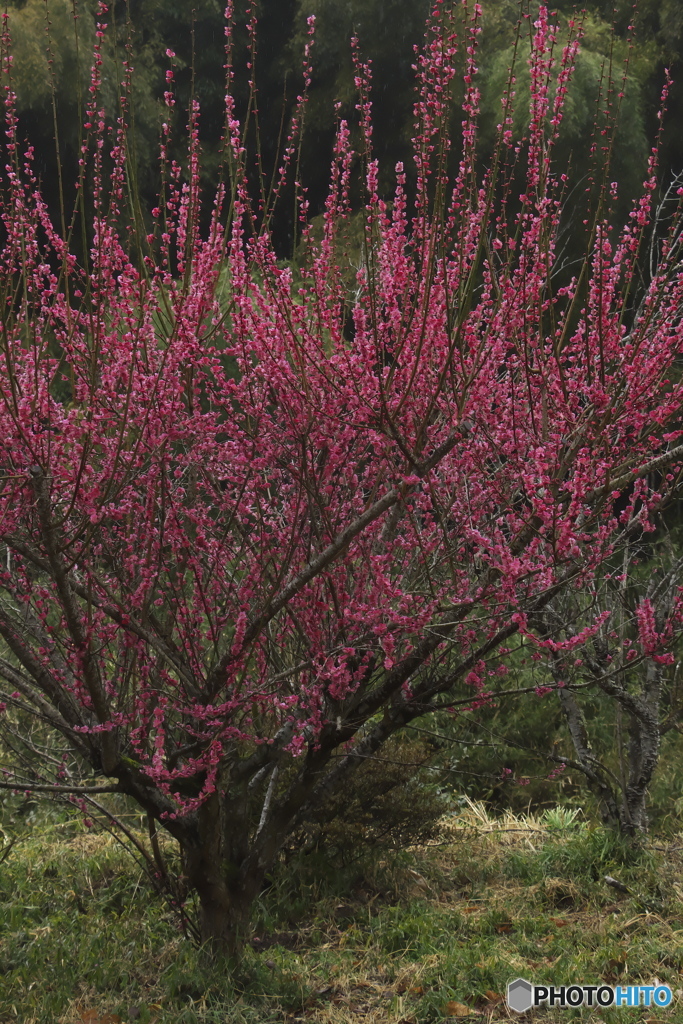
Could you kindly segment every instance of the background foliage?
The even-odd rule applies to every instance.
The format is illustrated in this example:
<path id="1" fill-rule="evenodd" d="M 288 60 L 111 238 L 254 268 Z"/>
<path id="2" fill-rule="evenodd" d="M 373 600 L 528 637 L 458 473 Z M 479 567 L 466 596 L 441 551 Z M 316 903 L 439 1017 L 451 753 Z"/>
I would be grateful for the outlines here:
<path id="1" fill-rule="evenodd" d="M 379 182 L 387 193 L 392 186 L 393 168 L 399 159 L 412 174 L 414 47 L 422 41 L 428 0 L 250 0 L 248 8 L 258 16 L 258 50 L 253 61 L 258 92 L 258 123 L 262 161 L 268 171 L 277 159 L 279 143 L 301 85 L 300 72 L 309 14 L 317 16 L 313 68 L 302 153 L 302 177 L 308 189 L 311 217 L 322 211 L 337 117 L 353 114 L 356 102 L 349 39 L 356 34 L 362 55 L 372 62 L 376 154 L 386 177 Z M 191 6 L 170 0 L 114 0 L 108 19 L 117 27 L 106 55 L 108 67 L 103 77 L 104 98 L 113 117 L 116 110 L 116 69 L 130 45 L 134 74 L 135 145 L 141 186 L 152 203 L 159 125 L 171 49 L 178 103 L 177 120 L 184 125 L 191 96 L 200 101 L 203 181 L 210 193 L 216 189 L 224 114 L 224 6 L 217 0 L 200 0 Z M 590 0 L 582 53 L 566 109 L 557 161 L 574 167 L 578 181 L 589 173 L 592 128 L 599 99 L 603 62 L 611 62 L 617 74 L 627 58 L 629 78 L 621 108 L 613 165 L 621 189 L 619 214 L 639 189 L 655 127 L 664 69 L 669 66 L 676 81 L 683 58 L 683 16 L 677 0 L 641 0 L 635 8 L 626 0 L 615 3 Z M 64 182 L 74 181 L 80 129 L 79 92 L 87 91 L 96 0 L 76 0 L 78 45 L 75 41 L 72 0 L 57 0 L 49 5 L 49 26 L 43 0 L 10 0 L 10 13 L 15 56 L 14 74 L 23 128 L 34 144 L 47 193 L 57 203 L 52 88 L 59 120 L 59 142 Z M 480 60 L 484 90 L 480 157 L 489 160 L 519 9 L 515 0 L 486 0 L 483 6 L 483 34 Z M 683 85 L 674 83 L 663 138 L 661 161 L 663 181 L 683 167 L 683 144 L 677 127 L 683 108 Z M 250 48 L 243 9 L 235 57 L 236 93 L 245 111 L 249 92 L 245 62 Z M 284 257 L 292 254 L 292 217 L 283 211 L 277 223 L 279 246 Z M 564 0 L 555 5 L 565 22 L 573 15 L 574 3 Z M 519 82 L 518 129 L 525 106 L 525 86 Z M 461 115 L 454 108 L 453 124 L 456 135 Z"/>

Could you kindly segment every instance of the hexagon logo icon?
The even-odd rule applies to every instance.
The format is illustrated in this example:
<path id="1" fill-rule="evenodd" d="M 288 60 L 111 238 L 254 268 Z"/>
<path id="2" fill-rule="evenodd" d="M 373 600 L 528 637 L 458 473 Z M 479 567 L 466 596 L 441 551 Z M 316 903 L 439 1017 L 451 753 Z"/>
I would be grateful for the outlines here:
<path id="1" fill-rule="evenodd" d="M 518 1013 L 523 1013 L 530 1009 L 533 1005 L 533 988 L 530 982 L 522 978 L 518 978 L 508 984 L 507 989 L 507 1001 L 509 1008 Z"/>

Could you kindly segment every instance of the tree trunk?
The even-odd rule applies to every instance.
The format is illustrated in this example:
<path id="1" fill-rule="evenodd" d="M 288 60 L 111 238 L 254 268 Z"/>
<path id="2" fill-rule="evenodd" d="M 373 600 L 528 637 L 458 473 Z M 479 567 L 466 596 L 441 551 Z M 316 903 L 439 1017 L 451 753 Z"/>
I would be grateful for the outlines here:
<path id="1" fill-rule="evenodd" d="M 586 778 L 588 786 L 597 799 L 600 816 L 603 824 L 609 827 L 620 828 L 621 824 L 618 803 L 607 773 L 593 753 L 588 735 L 585 718 L 573 692 L 563 687 L 557 690 L 560 703 L 581 768 Z"/>
<path id="2" fill-rule="evenodd" d="M 631 836 L 637 836 L 647 831 L 648 824 L 647 801 L 650 785 L 659 760 L 661 734 L 659 721 L 661 680 L 661 668 L 650 661 L 647 670 L 647 684 L 644 688 L 642 702 L 642 713 L 638 716 L 630 714 L 628 754 L 629 774 L 623 797 L 623 812 L 622 831 Z"/>
<path id="3" fill-rule="evenodd" d="M 199 925 L 201 941 L 213 954 L 224 956 L 232 960 L 238 960 L 249 935 L 250 912 L 256 893 L 253 885 L 245 884 L 238 877 L 231 881 L 229 877 L 233 873 L 239 875 L 229 864 L 212 862 L 200 848 L 185 849 L 185 864 L 189 885 L 198 893 L 200 909 Z"/>
<path id="4" fill-rule="evenodd" d="M 248 832 L 243 826 L 237 806 L 228 809 L 218 794 L 213 794 L 198 810 L 194 832 L 182 842 L 184 868 L 190 888 L 199 896 L 200 914 L 199 925 L 201 942 L 214 954 L 237 961 L 248 938 L 253 903 L 262 885 L 264 874 L 248 856 Z"/>

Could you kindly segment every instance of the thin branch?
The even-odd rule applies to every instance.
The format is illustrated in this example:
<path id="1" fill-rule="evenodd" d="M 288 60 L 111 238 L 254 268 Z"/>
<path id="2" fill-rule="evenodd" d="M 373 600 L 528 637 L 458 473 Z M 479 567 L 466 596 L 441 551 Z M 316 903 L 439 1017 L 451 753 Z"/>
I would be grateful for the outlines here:
<path id="1" fill-rule="evenodd" d="M 0 780 L 0 788 L 7 790 L 53 794 L 90 794 L 123 793 L 122 789 L 116 784 L 104 786 L 72 786 L 37 784 L 17 782 L 11 783 Z"/>

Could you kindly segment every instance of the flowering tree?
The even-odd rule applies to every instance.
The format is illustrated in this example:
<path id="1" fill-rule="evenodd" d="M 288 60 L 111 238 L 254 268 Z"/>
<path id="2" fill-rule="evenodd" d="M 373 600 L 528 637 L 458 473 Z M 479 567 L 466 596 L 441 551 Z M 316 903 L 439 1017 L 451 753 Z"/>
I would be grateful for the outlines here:
<path id="1" fill-rule="evenodd" d="M 532 30 L 530 127 L 523 144 L 512 137 L 512 83 L 505 95 L 496 159 L 481 177 L 476 164 L 478 6 L 468 17 L 462 156 L 455 181 L 445 178 L 449 94 L 457 41 L 438 2 L 417 67 L 416 140 L 417 190 L 411 215 L 400 166 L 391 204 L 379 197 L 372 153 L 369 69 L 356 57 L 365 186 L 366 240 L 350 320 L 341 282 L 340 251 L 354 165 L 347 124 L 339 125 L 323 239 L 300 274 L 278 263 L 268 231 L 269 198 L 251 202 L 241 126 L 226 95 L 226 182 L 216 195 L 209 232 L 201 237 L 197 115 L 193 112 L 186 175 L 166 157 L 169 127 L 162 126 L 162 188 L 149 231 L 127 186 L 125 110 L 110 131 L 100 106 L 101 41 L 94 57 L 79 193 L 92 189 L 87 258 L 79 263 L 70 247 L 71 229 L 54 229 L 26 154 L 19 149 L 5 31 L 6 160 L 3 183 L 1 477 L 0 665 L 5 721 L 12 726 L 32 714 L 66 741 L 69 750 L 43 767 L 54 793 L 114 791 L 130 796 L 181 844 L 186 874 L 201 903 L 201 938 L 236 952 L 248 926 L 251 905 L 287 837 L 325 797 L 407 723 L 451 703 L 454 685 L 466 682 L 473 706 L 488 699 L 488 663 L 517 631 L 531 634 L 545 609 L 589 581 L 633 532 L 644 531 L 678 479 L 680 387 L 670 375 L 683 341 L 679 221 L 672 219 L 649 284 L 635 303 L 634 289 L 655 186 L 654 158 L 641 200 L 619 236 L 594 217 L 584 262 L 573 279 L 557 283 L 554 254 L 565 181 L 552 178 L 550 161 L 578 43 L 576 30 L 561 50 L 543 7 Z M 667 623 L 652 624 L 644 606 L 639 643 L 648 656 L 664 656 L 679 604 L 671 601 Z M 605 626 L 602 614 L 571 635 L 538 638 L 560 659 Z M 298 113 L 273 192 L 277 195 L 295 160 Z M 74 755 L 109 783 L 84 785 L 71 776 Z M 18 767 L 5 773 L 5 787 L 35 785 Z M 518 203 L 507 185 L 526 166 L 526 189 Z M 597 189 L 603 203 L 615 185 Z"/>

